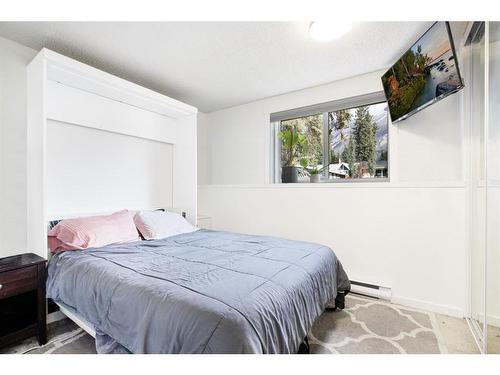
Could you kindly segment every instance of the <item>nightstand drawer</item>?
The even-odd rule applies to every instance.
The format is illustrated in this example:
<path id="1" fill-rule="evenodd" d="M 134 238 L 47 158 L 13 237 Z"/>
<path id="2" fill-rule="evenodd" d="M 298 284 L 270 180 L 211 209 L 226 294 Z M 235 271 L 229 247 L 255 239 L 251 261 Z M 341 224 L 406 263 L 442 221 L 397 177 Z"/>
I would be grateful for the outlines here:
<path id="1" fill-rule="evenodd" d="M 37 275 L 37 266 L 31 266 L 1 273 L 0 274 L 0 299 L 25 292 L 31 290 L 36 289 L 38 284 Z"/>

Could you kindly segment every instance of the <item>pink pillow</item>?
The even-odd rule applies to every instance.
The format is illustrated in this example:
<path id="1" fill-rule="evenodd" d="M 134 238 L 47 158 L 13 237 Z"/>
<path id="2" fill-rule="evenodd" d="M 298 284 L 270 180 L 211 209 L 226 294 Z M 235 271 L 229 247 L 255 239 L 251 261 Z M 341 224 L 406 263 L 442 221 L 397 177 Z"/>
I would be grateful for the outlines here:
<path id="1" fill-rule="evenodd" d="M 129 211 L 123 210 L 110 215 L 79 218 L 63 220 L 48 232 L 48 243 L 50 250 L 54 253 L 67 250 L 78 250 L 105 246 L 110 244 L 131 242 L 140 240 L 137 230 L 134 223 L 133 216 Z"/>

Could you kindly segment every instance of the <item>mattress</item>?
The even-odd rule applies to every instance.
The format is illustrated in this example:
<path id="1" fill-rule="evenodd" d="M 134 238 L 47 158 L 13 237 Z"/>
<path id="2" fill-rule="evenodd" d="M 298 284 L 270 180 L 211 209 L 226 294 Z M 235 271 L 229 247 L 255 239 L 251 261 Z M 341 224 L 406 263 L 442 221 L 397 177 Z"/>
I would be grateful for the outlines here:
<path id="1" fill-rule="evenodd" d="M 133 353 L 295 353 L 315 321 L 327 306 L 332 304 L 338 291 L 349 291 L 348 278 L 334 252 L 328 247 L 312 243 L 287 240 L 274 237 L 249 235 L 207 230 L 199 230 L 159 240 L 135 242 L 79 251 L 68 251 L 54 255 L 48 265 L 47 293 L 50 298 L 71 308 L 80 316 L 96 328 L 98 352 L 108 352 L 120 348 Z"/>

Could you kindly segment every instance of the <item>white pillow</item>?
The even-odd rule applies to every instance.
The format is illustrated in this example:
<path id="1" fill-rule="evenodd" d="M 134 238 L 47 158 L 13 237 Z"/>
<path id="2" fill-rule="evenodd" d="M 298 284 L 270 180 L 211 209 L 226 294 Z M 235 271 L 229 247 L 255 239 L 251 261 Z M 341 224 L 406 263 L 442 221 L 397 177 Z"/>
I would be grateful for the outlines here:
<path id="1" fill-rule="evenodd" d="M 139 231 L 146 240 L 156 239 L 160 239 L 184 233 L 189 233 L 199 229 L 191 224 L 179 214 L 170 212 L 160 211 L 141 211 L 135 215 L 134 220 L 136 226 Z"/>

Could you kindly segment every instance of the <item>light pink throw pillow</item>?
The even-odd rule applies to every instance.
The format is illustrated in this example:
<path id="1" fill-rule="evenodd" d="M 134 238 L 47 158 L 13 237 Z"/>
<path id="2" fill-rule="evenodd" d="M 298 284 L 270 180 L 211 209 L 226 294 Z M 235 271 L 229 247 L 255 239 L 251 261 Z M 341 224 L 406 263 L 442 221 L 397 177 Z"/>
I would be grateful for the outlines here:
<path id="1" fill-rule="evenodd" d="M 132 213 L 126 210 L 104 216 L 96 216 L 62 220 L 53 228 L 48 233 L 49 239 L 48 243 L 50 249 L 53 253 L 68 250 L 78 250 L 90 248 L 106 246 L 111 244 L 131 242 L 140 240 L 138 232 L 135 226 Z"/>

